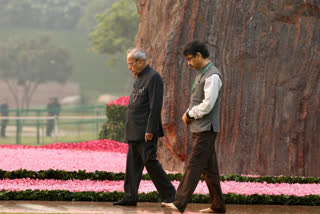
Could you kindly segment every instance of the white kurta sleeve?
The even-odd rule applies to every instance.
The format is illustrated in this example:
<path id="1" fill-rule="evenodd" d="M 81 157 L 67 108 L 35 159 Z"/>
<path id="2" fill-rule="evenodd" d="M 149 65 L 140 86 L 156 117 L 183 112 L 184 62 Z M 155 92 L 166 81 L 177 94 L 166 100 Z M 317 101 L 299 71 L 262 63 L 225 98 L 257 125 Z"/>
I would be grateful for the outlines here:
<path id="1" fill-rule="evenodd" d="M 189 116 L 195 119 L 199 119 L 210 113 L 210 112 L 214 106 L 219 94 L 219 90 L 220 90 L 222 86 L 222 82 L 218 74 L 213 74 L 205 79 L 204 90 L 204 98 L 201 103 L 197 105 L 192 107 L 188 112 Z"/>

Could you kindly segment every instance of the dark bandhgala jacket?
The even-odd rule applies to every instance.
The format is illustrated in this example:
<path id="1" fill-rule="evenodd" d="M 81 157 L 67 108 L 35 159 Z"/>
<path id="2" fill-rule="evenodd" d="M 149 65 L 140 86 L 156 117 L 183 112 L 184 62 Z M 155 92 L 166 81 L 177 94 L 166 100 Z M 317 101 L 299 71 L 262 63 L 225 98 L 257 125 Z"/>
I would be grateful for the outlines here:
<path id="1" fill-rule="evenodd" d="M 126 133 L 126 141 L 143 141 L 146 133 L 153 133 L 157 137 L 163 137 L 163 130 L 161 122 L 161 113 L 163 98 L 163 83 L 160 75 L 155 71 L 148 65 L 137 77 L 134 82 L 132 91 L 130 95 L 130 99 L 128 107 L 127 115 L 126 128 L 125 135 Z"/>

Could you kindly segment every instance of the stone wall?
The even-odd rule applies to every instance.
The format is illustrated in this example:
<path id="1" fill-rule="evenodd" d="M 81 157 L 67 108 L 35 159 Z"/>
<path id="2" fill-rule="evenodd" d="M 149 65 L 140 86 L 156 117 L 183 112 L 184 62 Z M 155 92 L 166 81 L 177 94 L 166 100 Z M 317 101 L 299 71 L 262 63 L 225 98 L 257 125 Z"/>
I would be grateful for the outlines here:
<path id="1" fill-rule="evenodd" d="M 166 169 L 181 171 L 187 158 L 191 148 L 191 136 L 187 127 L 181 122 L 181 116 L 188 106 L 191 83 L 195 74 L 188 66 L 182 54 L 183 47 L 189 42 L 196 39 L 206 42 L 209 48 L 212 61 L 224 73 L 222 108 L 222 130 L 216 142 L 216 149 L 219 160 L 220 172 L 224 174 L 234 173 L 241 174 L 320 176 L 320 13 L 320 0 L 261 0 L 257 1 L 235 0 L 137 0 L 137 6 L 140 17 L 140 25 L 135 44 L 146 49 L 150 58 L 149 63 L 163 76 L 165 89 L 162 116 L 166 134 L 159 146 L 159 157 Z"/>

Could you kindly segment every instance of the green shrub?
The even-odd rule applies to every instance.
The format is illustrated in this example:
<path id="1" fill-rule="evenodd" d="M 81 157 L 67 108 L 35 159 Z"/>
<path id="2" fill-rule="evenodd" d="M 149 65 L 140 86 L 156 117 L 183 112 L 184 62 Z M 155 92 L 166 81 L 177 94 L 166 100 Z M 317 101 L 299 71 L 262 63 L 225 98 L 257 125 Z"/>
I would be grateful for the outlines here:
<path id="1" fill-rule="evenodd" d="M 118 201 L 124 196 L 124 192 L 98 192 L 88 191 L 78 192 L 74 192 L 63 190 L 35 190 L 13 191 L 2 190 L 0 193 L 0 200 L 31 200 L 54 201 Z M 301 197 L 297 196 L 290 195 L 260 195 L 256 194 L 252 195 L 241 195 L 230 193 L 226 194 L 223 194 L 226 204 L 258 204 L 291 205 L 295 205 L 320 206 L 320 195 L 309 195 Z M 159 194 L 156 192 L 151 192 L 147 193 L 138 193 L 138 202 L 160 202 L 161 200 Z M 192 203 L 209 203 L 209 194 L 194 194 L 192 197 Z"/>
<path id="2" fill-rule="evenodd" d="M 103 125 L 101 130 L 99 134 L 100 139 L 108 139 L 123 142 L 125 141 L 124 136 L 125 123 L 126 119 L 127 111 L 127 106 L 115 105 L 109 105 L 107 106 L 106 107 L 106 112 L 107 122 Z"/>
<path id="3" fill-rule="evenodd" d="M 39 180 L 46 179 L 68 180 L 71 179 L 84 180 L 88 179 L 93 180 L 125 180 L 125 174 L 122 172 L 117 173 L 104 171 L 87 172 L 84 170 L 73 171 L 69 171 L 54 169 L 42 170 L 38 171 L 34 171 L 23 169 L 12 171 L 6 171 L 0 169 L 0 179 L 18 179 L 22 178 L 39 179 Z M 274 183 L 272 184 L 281 183 L 287 183 L 291 184 L 295 183 L 300 184 L 320 184 L 320 177 L 279 176 L 280 177 L 270 176 L 248 177 L 244 176 L 231 174 L 232 175 L 223 175 L 219 177 L 222 182 L 227 181 L 247 182 L 268 183 Z M 168 176 L 171 181 L 182 181 L 183 173 L 168 173 Z M 143 174 L 142 177 L 143 180 L 151 180 L 149 174 Z M 283 181 L 285 177 L 286 182 Z"/>

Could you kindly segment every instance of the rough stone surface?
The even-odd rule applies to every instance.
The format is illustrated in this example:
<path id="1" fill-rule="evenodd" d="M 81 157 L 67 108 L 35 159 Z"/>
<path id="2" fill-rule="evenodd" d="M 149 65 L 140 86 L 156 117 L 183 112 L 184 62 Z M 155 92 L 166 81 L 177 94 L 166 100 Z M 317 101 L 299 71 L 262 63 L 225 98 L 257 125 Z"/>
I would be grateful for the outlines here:
<path id="1" fill-rule="evenodd" d="M 166 169 L 182 171 L 185 163 L 180 161 L 187 158 L 191 148 L 191 134 L 181 120 L 181 116 L 188 106 L 191 83 L 195 74 L 188 66 L 182 55 L 183 47 L 189 42 L 196 39 L 206 42 L 211 53 L 211 58 L 224 75 L 221 121 L 222 130 L 216 142 L 216 149 L 219 159 L 220 173 L 227 174 L 231 173 L 242 174 L 281 175 L 320 176 L 320 26 L 320 0 L 261 0 L 257 1 L 235 0 L 137 0 L 137 6 L 140 17 L 140 24 L 136 44 L 147 51 L 150 58 L 149 63 L 163 76 L 165 89 L 162 117 L 166 135 L 159 145 L 159 157 Z"/>

